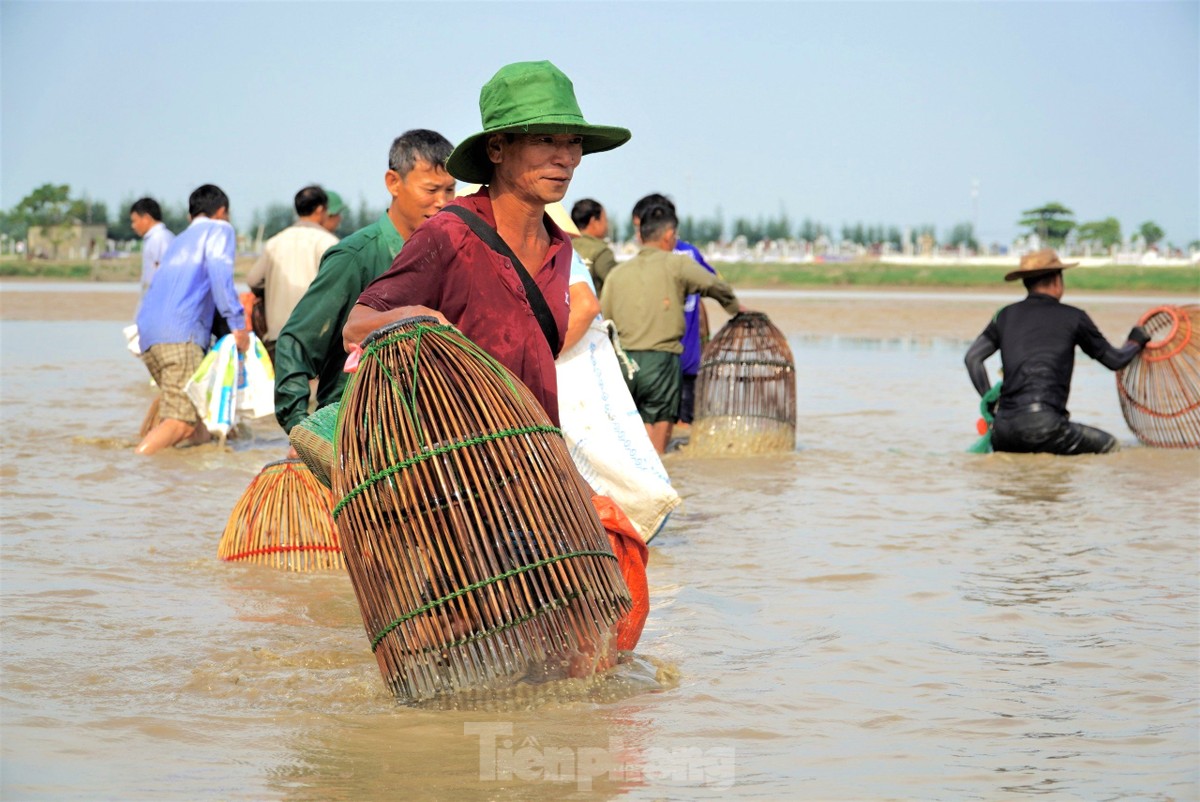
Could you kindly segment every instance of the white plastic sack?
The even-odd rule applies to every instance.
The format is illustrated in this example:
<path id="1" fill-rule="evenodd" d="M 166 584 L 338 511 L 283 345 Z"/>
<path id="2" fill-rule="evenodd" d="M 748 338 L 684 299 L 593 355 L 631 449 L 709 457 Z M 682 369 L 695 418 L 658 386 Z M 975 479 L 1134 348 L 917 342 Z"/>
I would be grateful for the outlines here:
<path id="1" fill-rule="evenodd" d="M 275 376 L 273 365 L 264 345 L 254 333 L 250 332 L 251 345 L 244 357 L 245 377 L 245 384 L 239 388 L 240 392 L 238 403 L 239 408 L 246 417 L 255 418 L 273 415 L 275 410 L 274 393 Z"/>
<path id="2" fill-rule="evenodd" d="M 274 412 L 274 376 L 273 367 L 263 345 L 254 334 L 250 333 L 250 347 L 244 355 L 238 352 L 233 335 L 223 336 L 211 349 L 185 387 L 185 391 L 196 407 L 205 425 L 211 433 L 223 439 L 234 426 L 243 419 L 260 417 Z"/>
<path id="3" fill-rule="evenodd" d="M 136 324 L 131 324 L 121 329 L 126 341 L 127 349 L 135 356 L 140 356 L 141 353 L 138 329 Z"/>
<path id="4" fill-rule="evenodd" d="M 560 421 L 565 440 L 577 469 L 598 493 L 612 498 L 628 516 L 646 543 L 655 536 L 681 499 L 671 486 L 669 477 L 647 434 L 625 382 L 605 325 L 597 318 L 578 343 L 558 357 L 557 367 Z"/>

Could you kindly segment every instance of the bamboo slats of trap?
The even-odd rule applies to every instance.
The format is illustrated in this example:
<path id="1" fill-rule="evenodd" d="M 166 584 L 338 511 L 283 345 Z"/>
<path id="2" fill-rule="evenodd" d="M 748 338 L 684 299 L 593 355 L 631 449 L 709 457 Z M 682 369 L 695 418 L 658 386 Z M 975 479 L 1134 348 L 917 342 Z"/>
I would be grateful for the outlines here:
<path id="1" fill-rule="evenodd" d="M 333 477 L 336 519 L 367 634 L 386 683 L 401 700 L 416 701 L 459 690 L 502 688 L 529 674 L 552 676 L 570 661 L 577 677 L 579 664 L 600 656 L 610 638 L 610 627 L 631 608 L 630 597 L 605 532 L 583 488 L 561 436 L 525 386 L 457 330 L 428 318 L 412 318 L 377 331 L 368 340 L 358 368 L 342 400 L 338 439 L 339 466 Z"/>
<path id="2" fill-rule="evenodd" d="M 313 473 L 319 482 L 327 488 L 332 486 L 332 475 L 336 458 L 335 443 L 339 404 L 335 402 L 316 411 L 293 427 L 289 435 L 289 441 L 299 457 Z"/>
<path id="3" fill-rule="evenodd" d="M 223 560 L 255 563 L 300 572 L 343 569 L 345 565 L 332 516 L 333 501 L 329 490 L 318 482 L 312 473 L 300 460 L 286 459 L 267 464 L 252 481 L 234 506 L 218 546 L 218 556 Z"/>
<path id="4" fill-rule="evenodd" d="M 1116 379 L 1121 408 L 1128 425 L 1142 443 L 1151 446 L 1173 448 L 1200 448 L 1200 330 L 1200 305 L 1158 307 L 1147 312 L 1139 322 L 1152 338 L 1145 348 L 1129 365 L 1117 372 Z"/>
<path id="5" fill-rule="evenodd" d="M 764 314 L 743 312 L 733 317 L 704 348 L 695 389 L 695 409 L 688 451 L 698 455 L 729 455 L 792 451 L 795 446 L 796 409 L 796 386 L 794 361 L 785 337 Z"/>

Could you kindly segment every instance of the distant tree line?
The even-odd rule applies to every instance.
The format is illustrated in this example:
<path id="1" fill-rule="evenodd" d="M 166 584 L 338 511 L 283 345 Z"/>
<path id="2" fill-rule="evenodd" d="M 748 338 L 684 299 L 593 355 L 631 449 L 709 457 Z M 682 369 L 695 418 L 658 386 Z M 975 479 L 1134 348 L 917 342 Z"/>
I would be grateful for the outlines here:
<path id="1" fill-rule="evenodd" d="M 258 236 L 259 227 L 262 226 L 262 235 L 264 240 L 273 236 L 296 221 L 294 206 L 290 203 L 272 203 L 264 210 L 254 210 L 249 227 L 242 231 L 244 235 L 254 238 Z M 374 222 L 384 213 L 385 208 L 369 208 L 365 200 L 361 200 L 356 210 L 347 204 L 338 227 L 334 233 L 339 237 L 344 237 L 353 232 Z"/>
<path id="2" fill-rule="evenodd" d="M 794 223 L 785 211 L 770 217 L 735 217 L 728 226 L 719 208 L 712 217 L 686 216 L 679 221 L 679 238 L 697 244 L 729 241 L 742 236 L 750 246 L 766 240 L 845 241 L 868 247 L 889 245 L 898 250 L 903 247 L 903 230 L 896 225 L 844 223 L 836 230 L 822 222 L 807 218 Z M 75 221 L 105 225 L 108 238 L 120 242 L 137 239 L 129 226 L 128 209 L 137 198 L 130 196 L 112 214 L 105 203 L 85 196 L 72 198 L 69 185 L 47 183 L 35 189 L 10 210 L 0 212 L 0 233 L 15 241 L 26 238 L 30 227 L 49 228 L 67 226 Z M 1073 211 L 1058 202 L 1051 202 L 1022 212 L 1018 223 L 1051 247 L 1060 247 L 1068 243 L 1107 249 L 1124 241 L 1120 223 L 1112 217 L 1077 224 Z M 248 224 L 239 231 L 252 241 L 261 233 L 264 241 L 293 223 L 296 218 L 292 204 L 279 202 L 253 211 Z M 925 239 L 941 246 L 979 248 L 972 223 L 960 221 L 939 239 L 935 226 L 928 224 L 908 226 L 912 243 L 916 244 Z M 385 212 L 382 207 L 372 208 L 361 198 L 357 208 L 347 206 L 336 234 L 342 237 L 377 220 Z M 176 233 L 186 228 L 189 222 L 185 204 L 162 203 L 163 222 Z M 1153 221 L 1145 221 L 1134 232 L 1150 247 L 1164 241 L 1165 231 Z M 619 233 L 624 240 L 633 240 L 632 221 L 625 221 Z M 1200 247 L 1199 239 L 1187 247 Z"/>
<path id="3" fill-rule="evenodd" d="M 869 247 L 889 243 L 898 249 L 902 247 L 903 232 L 900 227 L 881 224 L 844 223 L 836 231 L 831 225 L 808 218 L 794 224 L 784 211 L 774 217 L 736 218 L 727 227 L 719 211 L 714 217 L 706 218 L 688 215 L 680 219 L 678 231 L 679 238 L 694 244 L 731 241 L 742 236 L 750 246 L 763 241 L 796 240 L 815 242 L 824 237 L 831 242 L 841 240 Z M 961 241 L 975 244 L 970 223 L 965 223 L 954 227 L 947 242 L 956 245 Z M 914 242 L 924 234 L 936 240 L 936 228 L 929 224 L 910 226 L 910 235 Z M 632 221 L 626 221 L 621 232 L 623 240 L 632 240 L 634 235 Z"/>
<path id="4" fill-rule="evenodd" d="M 138 197 L 130 196 L 122 200 L 118 208 L 111 213 L 105 202 L 91 199 L 87 196 L 72 197 L 69 185 L 47 183 L 35 189 L 12 208 L 0 212 L 0 233 L 13 240 L 25 240 L 31 227 L 53 229 L 79 222 L 105 225 L 107 238 L 118 242 L 137 240 L 130 226 L 129 209 Z M 261 224 L 265 240 L 295 222 L 295 212 L 292 203 L 273 203 L 264 210 L 256 210 L 252 213 L 249 226 L 241 229 L 241 233 L 251 238 L 256 237 Z M 377 220 L 384 212 L 384 208 L 369 208 L 365 201 L 361 201 L 357 209 L 347 206 L 336 234 L 344 236 Z M 173 204 L 160 201 L 164 225 L 177 234 L 189 225 L 186 203 Z"/>
<path id="5" fill-rule="evenodd" d="M 680 220 L 679 235 L 681 239 L 697 244 L 728 241 L 743 236 L 750 245 L 766 240 L 793 239 L 814 242 L 823 236 L 831 241 L 838 239 L 867 247 L 889 244 L 898 250 L 903 247 L 903 233 L 900 227 L 893 225 L 855 223 L 842 225 L 838 231 L 840 237 L 834 237 L 834 230 L 826 224 L 807 218 L 794 226 L 785 211 L 774 217 L 752 219 L 738 216 L 728 228 L 719 210 L 712 218 L 699 218 L 688 215 Z M 1113 217 L 1077 224 L 1072 211 L 1059 203 L 1052 202 L 1023 212 L 1018 224 L 1050 246 L 1060 247 L 1071 238 L 1072 242 L 1107 249 L 1124 241 L 1120 223 Z M 951 227 L 944 237 L 939 238 L 935 226 L 928 224 L 911 225 L 909 231 L 913 245 L 927 237 L 932 243 L 955 247 L 963 246 L 977 251 L 979 245 L 972 222 L 960 222 Z M 1166 237 L 1163 229 L 1152 221 L 1146 221 L 1134 231 L 1149 246 L 1157 245 Z M 623 239 L 633 240 L 632 221 L 627 221 L 622 229 Z M 1200 240 L 1194 240 L 1187 247 L 1200 247 Z"/>
<path id="6" fill-rule="evenodd" d="M 1119 221 L 1113 217 L 1077 224 L 1072 210 L 1057 202 L 1048 202 L 1042 206 L 1024 211 L 1018 224 L 1027 227 L 1031 233 L 1036 233 L 1043 242 L 1054 247 L 1060 247 L 1070 239 L 1079 244 L 1088 244 L 1105 250 L 1124 241 Z M 1136 234 L 1141 237 L 1147 247 L 1156 245 L 1164 239 L 1165 231 L 1153 221 L 1145 221 L 1136 230 Z M 1194 241 L 1188 247 L 1196 246 L 1198 242 Z"/>

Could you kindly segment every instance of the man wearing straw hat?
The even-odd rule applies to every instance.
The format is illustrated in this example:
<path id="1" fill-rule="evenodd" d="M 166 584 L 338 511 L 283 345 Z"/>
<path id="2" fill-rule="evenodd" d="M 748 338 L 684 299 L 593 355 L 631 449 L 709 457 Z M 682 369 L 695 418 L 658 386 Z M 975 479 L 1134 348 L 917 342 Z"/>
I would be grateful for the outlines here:
<path id="1" fill-rule="evenodd" d="M 1060 303 L 1064 290 L 1062 271 L 1078 263 L 1062 263 L 1053 249 L 1044 249 L 1023 256 L 1018 269 L 1005 275 L 1006 282 L 1021 279 L 1029 292 L 1026 299 L 1001 309 L 966 353 L 965 362 L 970 379 L 982 397 L 992 388 L 983 362 L 997 350 L 1001 352 L 1003 379 L 992 431 L 992 444 L 995 451 L 1068 455 L 1111 452 L 1117 448 L 1117 440 L 1107 432 L 1070 421 L 1066 406 L 1074 364 L 1074 350 L 1077 345 L 1089 356 L 1115 372 L 1130 363 L 1150 339 L 1144 329 L 1135 325 L 1121 349 L 1110 345 L 1087 314 L 1080 309 Z"/>
<path id="2" fill-rule="evenodd" d="M 549 61 L 512 63 L 500 69 L 482 89 L 479 101 L 483 130 L 460 143 L 447 161 L 447 170 L 460 181 L 484 184 L 476 194 L 457 199 L 420 228 L 386 273 L 365 289 L 342 332 L 347 350 L 357 347 L 371 332 L 390 323 L 416 315 L 429 314 L 454 325 L 524 382 L 555 424 L 559 423 L 555 358 L 562 348 L 568 322 L 568 285 L 573 250 L 567 235 L 546 214 L 546 205 L 563 200 L 582 155 L 610 150 L 624 144 L 631 136 L 627 129 L 589 124 L 582 116 L 571 80 Z"/>

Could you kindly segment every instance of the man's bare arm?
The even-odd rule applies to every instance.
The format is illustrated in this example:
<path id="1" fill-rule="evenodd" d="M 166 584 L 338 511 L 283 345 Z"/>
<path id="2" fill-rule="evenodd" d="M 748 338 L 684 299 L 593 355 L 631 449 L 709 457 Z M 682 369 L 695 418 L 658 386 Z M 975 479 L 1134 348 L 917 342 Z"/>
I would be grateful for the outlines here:
<path id="1" fill-rule="evenodd" d="M 567 328 L 561 352 L 565 352 L 576 344 L 581 339 L 596 316 L 600 311 L 600 304 L 595 294 L 585 282 L 577 282 L 569 286 L 570 310 Z"/>
<path id="2" fill-rule="evenodd" d="M 362 304 L 355 304 L 342 331 L 344 351 L 350 352 L 354 346 L 359 345 L 373 332 L 389 324 L 406 318 L 423 315 L 433 316 L 442 324 L 450 323 L 441 312 L 424 306 L 403 306 L 384 311 L 378 311 Z"/>

